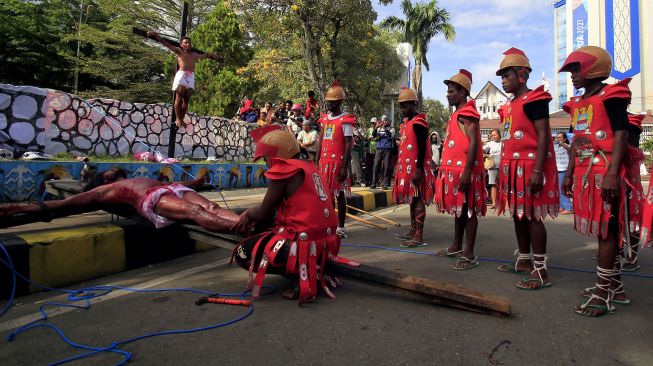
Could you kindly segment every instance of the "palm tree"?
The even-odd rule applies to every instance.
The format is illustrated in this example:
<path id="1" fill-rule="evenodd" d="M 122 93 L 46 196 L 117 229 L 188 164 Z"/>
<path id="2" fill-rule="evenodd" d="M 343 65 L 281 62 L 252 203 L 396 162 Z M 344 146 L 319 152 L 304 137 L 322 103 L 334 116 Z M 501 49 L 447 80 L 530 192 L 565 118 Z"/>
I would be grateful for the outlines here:
<path id="1" fill-rule="evenodd" d="M 403 32 L 403 40 L 411 44 L 415 61 L 415 67 L 413 71 L 412 78 L 418 97 L 420 106 L 422 101 L 422 65 L 429 71 L 429 64 L 427 58 L 427 54 L 430 41 L 438 34 L 442 34 L 446 40 L 452 42 L 455 37 L 455 31 L 453 26 L 450 22 L 450 13 L 445 9 L 438 7 L 437 0 L 432 0 L 428 3 L 419 2 L 413 6 L 410 0 L 403 0 L 401 6 L 406 19 L 404 20 L 394 16 L 390 16 L 384 19 L 380 24 L 380 28 L 391 30 L 398 30 Z"/>

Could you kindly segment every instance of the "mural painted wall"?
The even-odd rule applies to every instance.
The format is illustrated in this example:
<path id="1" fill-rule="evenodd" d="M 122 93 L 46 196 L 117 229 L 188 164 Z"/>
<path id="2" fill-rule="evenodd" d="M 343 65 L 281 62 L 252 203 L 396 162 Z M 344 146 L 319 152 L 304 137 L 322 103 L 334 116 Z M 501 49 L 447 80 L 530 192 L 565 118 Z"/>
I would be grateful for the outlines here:
<path id="1" fill-rule="evenodd" d="M 0 148 L 10 150 L 16 157 L 27 151 L 39 151 L 54 155 L 63 151 L 78 156 L 94 155 L 101 156 L 123 156 L 153 149 L 167 155 L 172 107 L 168 104 L 149 104 L 131 103 L 105 99 L 84 100 L 74 95 L 55 90 L 5 84 L 0 84 Z M 186 116 L 187 125 L 177 132 L 175 152 L 176 157 L 185 157 L 199 159 L 214 157 L 219 161 L 238 162 L 251 160 L 253 155 L 253 142 L 248 133 L 256 125 L 219 118 L 200 116 L 192 113 Z"/>
<path id="2" fill-rule="evenodd" d="M 120 167 L 127 171 L 129 178 L 139 177 L 156 179 L 162 181 L 184 181 L 193 179 L 188 173 L 196 177 L 208 173 L 212 184 L 221 189 L 267 187 L 267 180 L 263 174 L 266 169 L 265 165 L 251 164 L 180 164 L 172 165 L 152 163 L 92 163 L 100 172 L 114 167 Z M 16 202 L 42 199 L 45 191 L 44 181 L 72 178 L 80 180 L 80 174 L 84 164 L 79 162 L 13 161 L 1 161 L 0 166 L 0 202 Z"/>

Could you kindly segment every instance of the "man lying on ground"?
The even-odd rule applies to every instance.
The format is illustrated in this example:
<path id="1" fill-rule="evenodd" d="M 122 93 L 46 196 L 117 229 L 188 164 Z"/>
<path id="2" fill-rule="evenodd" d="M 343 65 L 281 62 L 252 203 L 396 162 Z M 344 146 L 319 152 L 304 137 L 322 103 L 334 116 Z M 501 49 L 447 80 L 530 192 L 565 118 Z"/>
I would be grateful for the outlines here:
<path id="1" fill-rule="evenodd" d="M 189 187 L 201 185 L 204 181 L 203 177 L 192 181 L 171 183 L 166 183 L 146 178 L 135 178 L 127 179 L 126 173 L 121 168 L 115 168 L 98 174 L 101 179 L 96 179 L 97 186 L 87 191 L 72 196 L 67 199 L 25 204 L 8 204 L 0 205 L 0 218 L 6 218 L 16 214 L 28 213 L 87 212 L 106 209 L 116 209 L 133 208 L 143 217 L 152 222 L 157 229 L 170 225 L 176 221 L 192 222 L 210 231 L 227 232 L 238 222 L 239 216 L 202 196 Z"/>

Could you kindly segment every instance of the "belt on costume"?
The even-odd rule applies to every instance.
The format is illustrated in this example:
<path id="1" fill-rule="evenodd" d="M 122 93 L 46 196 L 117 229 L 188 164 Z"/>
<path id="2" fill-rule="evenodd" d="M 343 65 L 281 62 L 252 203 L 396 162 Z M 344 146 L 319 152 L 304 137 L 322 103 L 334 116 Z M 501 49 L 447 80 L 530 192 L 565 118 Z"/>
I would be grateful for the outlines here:
<path id="1" fill-rule="evenodd" d="M 325 239 L 335 233 L 335 229 L 330 227 L 316 230 L 308 231 L 291 231 L 284 227 L 280 227 L 272 230 L 273 233 L 281 236 L 289 240 L 299 239 L 303 241 L 312 240 L 318 240 Z"/>

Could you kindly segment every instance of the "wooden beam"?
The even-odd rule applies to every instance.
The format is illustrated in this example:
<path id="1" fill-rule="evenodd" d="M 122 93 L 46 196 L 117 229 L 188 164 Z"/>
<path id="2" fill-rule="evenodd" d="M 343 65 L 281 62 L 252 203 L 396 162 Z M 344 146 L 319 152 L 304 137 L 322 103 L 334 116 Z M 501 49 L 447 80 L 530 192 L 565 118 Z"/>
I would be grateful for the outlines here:
<path id="1" fill-rule="evenodd" d="M 498 316 L 509 316 L 511 311 L 511 301 L 504 297 L 486 294 L 452 284 L 398 273 L 362 264 L 357 267 L 334 263 L 330 265 L 330 269 L 338 275 L 350 277 L 357 280 L 395 290 L 427 300 L 431 302 L 460 309 Z"/>
<path id="2" fill-rule="evenodd" d="M 418 299 L 437 304 L 470 311 L 497 316 L 508 316 L 511 312 L 511 299 L 499 296 L 486 294 L 452 284 L 429 279 L 402 274 L 362 264 L 356 268 L 347 265 L 332 263 L 329 268 L 336 274 L 347 277 L 369 284 L 384 287 Z M 214 233 L 195 225 L 182 225 L 185 229 L 189 230 L 189 236 L 198 238 L 206 243 L 230 250 L 240 241 L 240 237 L 235 235 Z"/>

